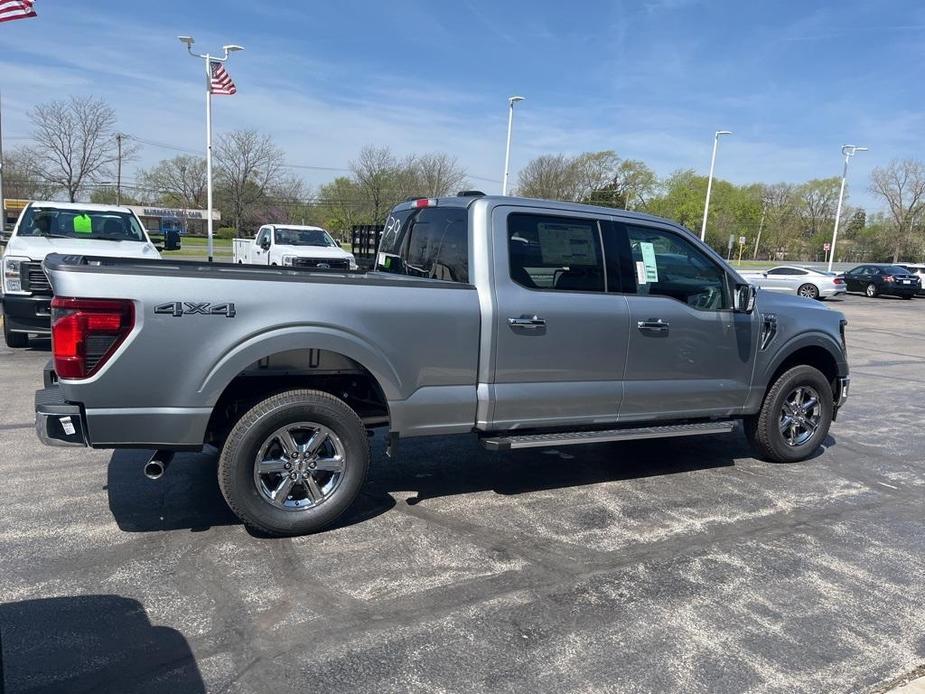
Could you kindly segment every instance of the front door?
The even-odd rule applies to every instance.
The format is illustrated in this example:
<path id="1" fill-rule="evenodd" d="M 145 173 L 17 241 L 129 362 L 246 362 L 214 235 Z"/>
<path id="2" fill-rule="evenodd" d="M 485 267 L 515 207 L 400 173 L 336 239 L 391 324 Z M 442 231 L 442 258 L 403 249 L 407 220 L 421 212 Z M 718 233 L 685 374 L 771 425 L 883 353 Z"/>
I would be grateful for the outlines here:
<path id="1" fill-rule="evenodd" d="M 487 417 L 493 430 L 605 424 L 617 421 L 623 393 L 623 379 L 629 321 L 626 297 L 608 292 L 601 235 L 601 220 L 593 216 L 538 210 L 529 213 L 502 205 L 492 211 L 492 248 L 494 279 L 492 374 Z"/>
<path id="2" fill-rule="evenodd" d="M 613 232 L 623 237 L 623 252 L 629 254 L 632 264 L 625 263 L 624 289 L 630 312 L 630 331 L 621 421 L 714 417 L 740 413 L 749 391 L 756 348 L 758 321 L 755 314 L 733 313 L 730 281 L 725 269 L 681 230 L 635 223 L 617 223 Z"/>

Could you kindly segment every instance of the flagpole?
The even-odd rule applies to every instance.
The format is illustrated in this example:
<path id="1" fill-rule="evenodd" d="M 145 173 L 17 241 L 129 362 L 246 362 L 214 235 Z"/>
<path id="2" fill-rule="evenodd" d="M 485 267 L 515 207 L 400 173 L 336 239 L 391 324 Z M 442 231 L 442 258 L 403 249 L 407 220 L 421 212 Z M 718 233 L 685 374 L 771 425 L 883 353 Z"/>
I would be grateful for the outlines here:
<path id="1" fill-rule="evenodd" d="M 212 162 L 212 122 L 211 99 L 211 58 L 207 52 L 205 56 L 206 76 L 206 108 L 207 166 L 207 246 L 208 262 L 213 262 L 213 185 Z"/>
<path id="2" fill-rule="evenodd" d="M 5 235 L 6 223 L 5 202 L 3 182 L 3 166 L 2 121 L 2 94 L 0 94 L 0 236 Z"/>

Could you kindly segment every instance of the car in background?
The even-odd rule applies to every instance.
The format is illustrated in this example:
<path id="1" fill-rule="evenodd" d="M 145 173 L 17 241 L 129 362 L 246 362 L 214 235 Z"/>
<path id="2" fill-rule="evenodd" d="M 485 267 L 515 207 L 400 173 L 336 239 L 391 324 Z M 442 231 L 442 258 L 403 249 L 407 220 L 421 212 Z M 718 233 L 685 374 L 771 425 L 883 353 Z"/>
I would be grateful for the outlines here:
<path id="1" fill-rule="evenodd" d="M 233 262 L 240 264 L 251 264 L 308 268 L 319 270 L 346 271 L 358 269 L 355 257 L 350 252 L 343 250 L 327 231 L 319 227 L 284 224 L 263 225 L 253 239 L 233 239 Z"/>
<path id="2" fill-rule="evenodd" d="M 922 280 L 903 266 L 891 264 L 864 264 L 856 267 L 844 274 L 848 292 L 862 292 L 867 296 L 871 298 L 881 295 L 889 295 L 898 296 L 904 299 L 910 299 L 921 290 Z"/>
<path id="3" fill-rule="evenodd" d="M 841 275 L 805 267 L 795 266 L 777 266 L 766 271 L 750 272 L 741 273 L 750 283 L 760 287 L 764 290 L 794 294 L 814 299 L 824 299 L 843 294 L 847 291 L 845 282 Z"/>
<path id="4" fill-rule="evenodd" d="M 899 263 L 900 266 L 908 270 L 909 272 L 918 276 L 920 280 L 920 287 L 918 292 L 919 296 L 925 294 L 925 263 Z"/>
<path id="5" fill-rule="evenodd" d="M 6 346 L 13 348 L 28 347 L 29 334 L 50 335 L 52 290 L 43 270 L 42 263 L 48 254 L 80 255 L 150 259 L 160 259 L 159 248 L 153 244 L 139 218 L 127 207 L 84 203 L 36 202 L 28 204 L 23 210 L 2 255 L 2 279 L 3 333 Z"/>

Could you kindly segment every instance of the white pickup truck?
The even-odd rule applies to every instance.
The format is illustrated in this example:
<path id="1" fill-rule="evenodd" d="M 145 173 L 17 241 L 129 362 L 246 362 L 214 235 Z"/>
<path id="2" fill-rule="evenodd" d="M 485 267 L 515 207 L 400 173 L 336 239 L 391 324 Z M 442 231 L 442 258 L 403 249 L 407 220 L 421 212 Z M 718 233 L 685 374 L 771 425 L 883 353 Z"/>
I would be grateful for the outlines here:
<path id="1" fill-rule="evenodd" d="M 233 239 L 233 261 L 238 264 L 253 264 L 277 266 L 290 266 L 326 270 L 355 270 L 357 266 L 354 256 L 341 248 L 328 232 L 319 227 L 291 225 L 263 225 L 252 240 L 242 239 Z"/>
<path id="2" fill-rule="evenodd" d="M 2 256 L 2 277 L 3 333 L 6 346 L 16 348 L 28 347 L 29 333 L 44 336 L 50 335 L 50 304 L 52 297 L 51 287 L 42 269 L 42 261 L 51 253 L 146 259 L 160 259 L 159 248 L 153 244 L 140 220 L 128 207 L 84 203 L 40 202 L 28 203 L 21 214 Z"/>

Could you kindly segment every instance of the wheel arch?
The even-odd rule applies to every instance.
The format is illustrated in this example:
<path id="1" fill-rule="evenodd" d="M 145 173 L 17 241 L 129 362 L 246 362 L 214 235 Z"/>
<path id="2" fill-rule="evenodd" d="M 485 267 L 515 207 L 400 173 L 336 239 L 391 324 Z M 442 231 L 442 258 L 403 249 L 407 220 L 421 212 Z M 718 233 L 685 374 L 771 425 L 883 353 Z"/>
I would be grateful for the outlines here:
<path id="1" fill-rule="evenodd" d="M 806 334 L 794 339 L 782 346 L 764 369 L 761 381 L 763 385 L 762 397 L 781 374 L 798 365 L 808 365 L 818 369 L 832 386 L 834 395 L 836 391 L 838 378 L 847 374 L 847 364 L 840 345 L 829 336 L 822 332 Z"/>
<path id="2" fill-rule="evenodd" d="M 356 410 L 366 409 L 366 418 L 373 426 L 390 422 L 389 401 L 400 398 L 401 380 L 384 356 L 357 336 L 342 331 L 323 328 L 309 330 L 288 328 L 276 331 L 270 335 L 260 335 L 242 343 L 225 355 L 215 366 L 203 381 L 200 394 L 213 409 L 205 436 L 206 441 L 220 440 L 244 408 L 283 390 L 306 388 L 324 391 L 344 400 Z M 288 366 L 282 370 L 271 370 L 261 373 L 262 364 L 271 365 L 276 358 L 305 354 L 304 367 Z M 327 364 L 328 368 L 313 371 L 312 364 Z"/>

